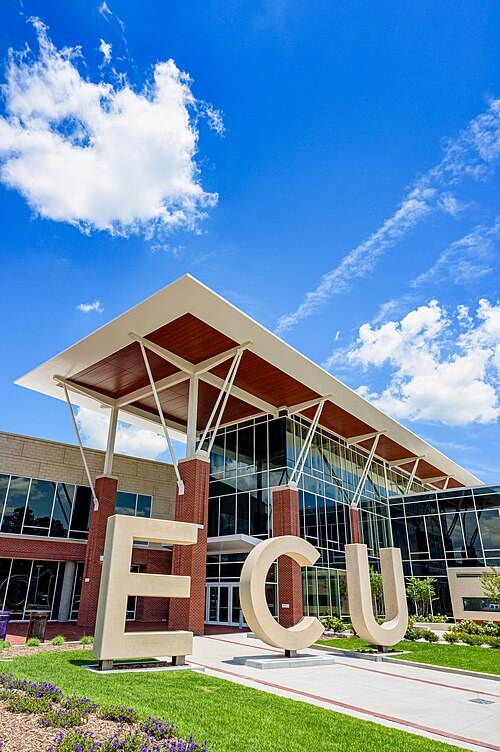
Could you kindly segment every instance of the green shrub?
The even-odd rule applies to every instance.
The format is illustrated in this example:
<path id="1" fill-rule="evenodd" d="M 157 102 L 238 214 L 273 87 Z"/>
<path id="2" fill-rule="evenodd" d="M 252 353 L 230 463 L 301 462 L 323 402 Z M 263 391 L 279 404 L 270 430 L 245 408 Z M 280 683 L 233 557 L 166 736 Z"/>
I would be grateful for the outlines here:
<path id="1" fill-rule="evenodd" d="M 4 640 L 0 640 L 0 650 L 4 650 L 3 649 L 12 647 L 12 643 L 8 641 Z"/>
<path id="2" fill-rule="evenodd" d="M 334 616 L 327 616 L 320 619 L 323 626 L 326 631 L 331 631 L 335 633 L 341 633 L 346 630 L 346 626 L 343 621 L 339 618 Z"/>
<path id="3" fill-rule="evenodd" d="M 495 623 L 491 621 L 483 623 L 482 627 L 483 633 L 489 635 L 493 636 L 500 637 L 500 623 Z"/>
<path id="4" fill-rule="evenodd" d="M 6 708 L 9 712 L 33 714 L 45 712 L 50 710 L 51 706 L 50 700 L 43 697 L 37 698 L 26 695 L 13 695 L 7 702 Z"/>
<path id="5" fill-rule="evenodd" d="M 469 645 L 479 646 L 484 644 L 485 640 L 485 636 L 478 634 L 470 634 L 466 633 L 461 635 L 461 640 Z"/>
<path id="6" fill-rule="evenodd" d="M 496 648 L 500 648 L 500 637 L 498 636 L 486 636 L 485 639 L 485 643 L 490 646 Z"/>
<path id="7" fill-rule="evenodd" d="M 423 617 L 411 617 L 416 621 L 422 623 L 444 623 L 448 622 L 448 616 L 438 614 L 434 615 L 430 614 L 430 615 Z"/>
<path id="8" fill-rule="evenodd" d="M 415 629 L 410 623 L 409 625 L 404 636 L 404 640 L 414 641 L 420 638 L 421 634 L 419 630 Z"/>
<path id="9" fill-rule="evenodd" d="M 452 631 L 448 631 L 443 634 L 443 639 L 447 642 L 451 644 L 453 644 L 458 641 L 459 637 L 457 633 Z"/>
<path id="10" fill-rule="evenodd" d="M 121 723 L 127 723 L 131 724 L 136 723 L 139 719 L 139 714 L 135 709 L 124 706 L 120 706 L 115 704 L 111 704 L 102 708 L 99 714 L 100 717 L 107 720 L 115 721 Z"/>
<path id="11" fill-rule="evenodd" d="M 60 635 L 54 637 L 51 641 L 51 645 L 56 646 L 60 646 L 64 644 L 65 644 L 66 640 L 65 640 L 64 636 Z"/>
<path id="12" fill-rule="evenodd" d="M 482 634 L 482 627 L 471 620 L 464 620 L 452 626 L 453 631 L 463 634 Z"/>
<path id="13" fill-rule="evenodd" d="M 432 631 L 433 630 L 426 629 L 424 630 L 419 630 L 420 636 L 424 638 L 426 641 L 431 642 L 437 642 L 439 639 L 439 635 Z"/>
<path id="14" fill-rule="evenodd" d="M 90 635 L 85 635 L 80 638 L 79 643 L 83 645 L 86 645 L 93 644 L 94 640 L 94 637 Z"/>
<path id="15" fill-rule="evenodd" d="M 37 647 L 41 645 L 41 641 L 40 639 L 35 637 L 30 637 L 32 638 L 27 639 L 25 645 L 28 647 Z"/>

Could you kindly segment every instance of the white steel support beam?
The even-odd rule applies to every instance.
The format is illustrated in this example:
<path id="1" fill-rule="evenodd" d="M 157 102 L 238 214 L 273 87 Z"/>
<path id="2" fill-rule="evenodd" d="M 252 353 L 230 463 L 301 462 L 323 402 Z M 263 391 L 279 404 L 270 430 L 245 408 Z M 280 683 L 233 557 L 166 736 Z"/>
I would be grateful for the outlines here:
<path id="1" fill-rule="evenodd" d="M 415 456 L 398 460 L 389 461 L 387 464 L 389 468 L 398 467 L 415 462 L 417 460 L 425 459 L 425 455 L 421 455 L 419 456 Z"/>
<path id="2" fill-rule="evenodd" d="M 184 495 L 184 484 L 180 476 L 179 470 L 169 433 L 165 420 L 158 395 L 155 385 L 145 347 L 144 342 L 139 342 L 141 350 L 153 393 L 158 413 L 162 426 L 169 450 L 176 475 L 179 495 Z"/>
<path id="3" fill-rule="evenodd" d="M 116 404 L 116 400 L 100 393 L 87 387 L 82 386 L 75 383 L 70 380 L 58 375 L 54 375 L 53 378 L 55 382 L 64 387 L 64 386 L 69 390 L 90 398 L 107 407 L 113 408 Z"/>
<path id="4" fill-rule="evenodd" d="M 113 458 L 115 445 L 119 409 L 116 405 L 111 408 L 109 421 L 107 441 L 104 465 L 104 475 L 112 475 Z"/>
<path id="5" fill-rule="evenodd" d="M 405 489 L 405 495 L 409 493 L 412 484 L 415 478 L 419 462 L 422 457 L 417 457 L 415 460 L 412 470 Z"/>
<path id="6" fill-rule="evenodd" d="M 99 503 L 96 495 L 94 486 L 85 455 L 76 420 L 69 397 L 67 387 L 64 382 L 62 385 L 73 425 L 82 460 L 87 478 L 91 491 L 94 507 L 94 511 L 97 511 L 99 507 Z"/>
<path id="7" fill-rule="evenodd" d="M 116 400 L 118 407 L 122 408 L 142 399 L 144 399 L 152 395 L 153 393 L 149 385 L 128 394 Z M 176 373 L 162 379 L 156 383 L 156 389 L 157 393 L 160 393 L 187 380 L 190 376 L 182 371 L 183 372 Z"/>
<path id="8" fill-rule="evenodd" d="M 253 406 L 260 412 L 271 414 L 275 417 L 277 417 L 278 411 L 275 406 L 255 396 L 243 389 L 234 385 L 232 386 L 231 395 Z M 211 372 L 207 372 L 199 375 L 201 380 L 221 390 L 225 381 Z"/>
<path id="9" fill-rule="evenodd" d="M 377 433 L 373 438 L 373 443 L 364 468 L 351 502 L 351 508 L 358 508 L 360 498 L 364 488 L 375 453 L 381 434 L 382 433 Z"/>
<path id="10" fill-rule="evenodd" d="M 146 348 L 173 365 L 180 370 L 190 375 L 194 373 L 195 367 L 192 363 L 170 351 L 143 337 L 133 332 L 129 333 L 129 335 L 133 340 L 139 343 L 141 347 Z"/>
<path id="11" fill-rule="evenodd" d="M 322 398 L 321 399 L 318 405 L 313 419 L 308 430 L 306 437 L 290 477 L 289 485 L 293 487 L 298 487 L 308 453 L 310 449 L 315 432 L 318 425 L 323 407 L 329 395 Z"/>
<path id="12" fill-rule="evenodd" d="M 243 349 L 236 353 L 220 390 L 213 408 L 199 443 L 198 453 L 203 456 L 209 456 L 226 406 L 243 353 Z M 212 430 L 212 434 L 206 450 L 203 447 L 218 410 L 218 415 Z"/>
<path id="13" fill-rule="evenodd" d="M 347 439 L 346 440 L 347 445 L 350 446 L 354 444 L 359 444 L 373 438 L 379 437 L 387 431 L 383 430 L 381 431 L 376 431 L 362 435 L 355 436 Z"/>
<path id="14" fill-rule="evenodd" d="M 250 340 L 249 340 L 228 350 L 199 363 L 194 366 L 194 372 L 199 375 L 211 370 L 222 363 L 236 355 L 239 351 L 243 351 L 249 348 L 254 343 Z"/>
<path id="15" fill-rule="evenodd" d="M 196 450 L 196 437 L 197 425 L 198 403 L 198 381 L 199 377 L 196 374 L 189 377 L 188 413 L 187 420 L 187 431 L 186 454 L 186 458 L 190 458 L 194 457 Z"/>
<path id="16" fill-rule="evenodd" d="M 311 408 L 316 406 L 326 399 L 331 399 L 332 395 L 330 394 L 324 397 L 320 397 L 301 403 L 296 404 L 286 408 L 289 415 L 293 415 Z"/>
<path id="17" fill-rule="evenodd" d="M 448 480 L 454 477 L 453 475 L 440 475 L 442 476 L 438 476 L 431 478 L 421 478 L 422 482 L 428 484 L 432 484 L 441 481 Z"/>

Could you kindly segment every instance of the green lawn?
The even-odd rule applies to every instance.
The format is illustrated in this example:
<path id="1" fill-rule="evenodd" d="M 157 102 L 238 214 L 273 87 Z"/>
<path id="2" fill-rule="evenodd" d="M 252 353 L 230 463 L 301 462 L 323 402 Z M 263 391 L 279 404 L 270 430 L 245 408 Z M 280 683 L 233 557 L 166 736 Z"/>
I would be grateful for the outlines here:
<path id="1" fill-rule="evenodd" d="M 500 649 L 492 648 L 487 649 L 476 646 L 462 646 L 456 645 L 403 641 L 394 646 L 398 650 L 408 651 L 406 655 L 396 656 L 402 660 L 410 660 L 433 665 L 463 669 L 494 674 L 500 674 Z M 356 637 L 321 640 L 319 644 L 340 648 L 354 650 L 373 646 Z"/>
<path id="2" fill-rule="evenodd" d="M 357 752 L 385 752 L 396 749 L 401 752 L 457 752 L 455 747 L 313 706 L 194 672 L 97 675 L 84 670 L 82 666 L 89 662 L 90 656 L 79 651 L 46 653 L 15 659 L 11 662 L 0 664 L 0 670 L 30 679 L 52 681 L 67 693 L 84 694 L 102 704 L 111 702 L 133 706 L 145 717 L 149 714 L 165 717 L 179 725 L 181 734 L 186 735 L 192 732 L 197 740 L 208 739 L 210 752 L 319 752 L 325 750 Z"/>

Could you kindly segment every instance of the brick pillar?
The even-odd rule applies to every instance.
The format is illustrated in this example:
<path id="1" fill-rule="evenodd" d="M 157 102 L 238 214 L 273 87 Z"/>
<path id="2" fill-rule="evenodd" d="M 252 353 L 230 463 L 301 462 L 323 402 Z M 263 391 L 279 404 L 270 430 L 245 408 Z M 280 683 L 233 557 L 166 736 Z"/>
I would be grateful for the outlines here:
<path id="1" fill-rule="evenodd" d="M 209 460 L 194 457 L 179 462 L 179 471 L 184 484 L 184 495 L 177 494 L 175 520 L 203 525 L 198 532 L 198 541 L 195 545 L 185 546 L 173 546 L 172 575 L 191 576 L 191 594 L 189 599 L 171 598 L 169 608 L 169 630 L 186 630 L 198 635 L 204 635 L 206 578 L 209 477 L 210 465 Z"/>
<path id="2" fill-rule="evenodd" d="M 303 616 L 303 603 L 302 574 L 300 565 L 287 556 L 283 556 L 278 558 L 278 604 L 279 624 L 287 628 L 291 627 L 298 623 Z M 272 510 L 273 536 L 292 535 L 300 537 L 300 524 L 298 490 L 285 486 L 281 486 L 272 489 Z M 284 604 L 288 604 L 288 608 L 283 608 Z"/>
<path id="3" fill-rule="evenodd" d="M 361 543 L 361 532 L 359 511 L 358 507 L 349 507 L 349 514 L 351 537 L 351 543 Z"/>
<path id="4" fill-rule="evenodd" d="M 78 619 L 78 626 L 83 627 L 87 633 L 93 634 L 96 618 L 102 567 L 102 562 L 100 558 L 103 554 L 106 534 L 107 520 L 115 511 L 115 507 L 117 487 L 117 479 L 110 476 L 99 476 L 95 482 L 95 491 L 99 504 L 98 509 L 91 512 L 88 540 L 86 551 Z"/>
<path id="5" fill-rule="evenodd" d="M 153 623 L 168 622 L 168 617 L 169 599 L 152 597 L 144 597 L 140 596 L 137 598 L 136 613 L 136 621 L 140 622 Z M 160 574 L 164 575 L 171 574 L 172 560 L 172 552 L 152 549 L 145 550 L 135 549 L 132 558 L 132 563 L 136 563 L 134 560 L 140 552 L 145 557 L 145 561 L 140 563 L 140 572 L 148 574 Z"/>

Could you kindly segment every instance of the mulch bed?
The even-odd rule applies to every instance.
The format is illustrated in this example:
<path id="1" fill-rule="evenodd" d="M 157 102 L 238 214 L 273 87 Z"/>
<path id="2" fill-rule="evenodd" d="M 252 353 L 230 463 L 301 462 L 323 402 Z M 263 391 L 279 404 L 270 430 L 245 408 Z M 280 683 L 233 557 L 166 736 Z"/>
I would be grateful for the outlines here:
<path id="1" fill-rule="evenodd" d="M 60 729 L 54 727 L 48 728 L 41 727 L 38 722 L 38 715 L 13 713 L 6 710 L 4 704 L 0 702 L 0 739 L 5 744 L 1 752 L 41 752 L 51 746 L 55 737 L 60 733 Z M 112 721 L 101 719 L 92 714 L 87 722 L 80 727 L 95 734 L 95 738 L 99 741 L 103 741 L 118 731 L 119 724 Z"/>
<path id="2" fill-rule="evenodd" d="M 37 647 L 29 647 L 25 645 L 15 645 L 9 648 L 5 648 L 0 651 L 0 661 L 3 659 L 16 657 L 33 655 L 38 653 L 55 651 L 88 650 L 92 649 L 92 644 L 88 645 L 83 645 L 78 642 L 67 642 L 60 646 L 54 646 L 49 643 L 45 643 Z"/>

